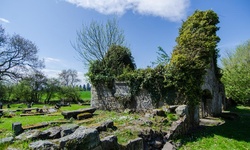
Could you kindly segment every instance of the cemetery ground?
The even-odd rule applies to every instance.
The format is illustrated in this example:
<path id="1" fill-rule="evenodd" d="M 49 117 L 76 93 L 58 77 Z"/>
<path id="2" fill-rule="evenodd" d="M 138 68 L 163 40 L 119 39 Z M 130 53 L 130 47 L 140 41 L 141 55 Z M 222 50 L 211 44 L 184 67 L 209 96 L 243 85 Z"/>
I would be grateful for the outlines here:
<path id="1" fill-rule="evenodd" d="M 108 121 L 109 120 L 113 121 L 114 125 L 114 128 L 109 128 L 105 131 L 100 133 L 100 139 L 111 135 L 115 135 L 118 139 L 118 143 L 122 145 L 127 143 L 130 140 L 137 138 L 139 133 L 146 130 L 149 132 L 151 128 L 155 131 L 166 131 L 170 126 L 172 122 L 177 120 L 178 116 L 174 114 L 168 114 L 165 117 L 157 116 L 150 118 L 150 120 L 142 120 L 144 114 L 138 113 L 132 113 L 129 111 L 120 112 L 110 111 L 96 110 L 93 117 L 83 120 L 79 120 L 71 118 L 67 120 L 60 112 L 66 111 L 77 110 L 88 108 L 90 108 L 90 105 L 71 104 L 71 106 L 62 107 L 56 112 L 48 114 L 43 115 L 27 116 L 21 116 L 22 111 L 15 112 L 15 114 L 11 113 L 6 114 L 1 118 L 0 123 L 0 139 L 3 138 L 13 136 L 12 123 L 16 122 L 20 122 L 23 128 L 35 126 L 43 123 L 50 122 L 57 122 L 56 124 L 52 124 L 48 126 L 38 129 L 43 131 L 53 126 L 57 126 L 63 123 L 76 124 L 84 126 L 88 128 L 95 128 Z M 10 143 L 0 144 L 0 149 L 7 149 L 9 146 L 14 148 L 25 149 L 29 149 L 29 144 L 33 141 L 29 140 L 23 141 L 17 141 Z M 54 105 L 49 105 L 35 104 L 31 108 L 45 108 L 54 107 Z M 11 110 L 17 110 L 21 107 L 28 108 L 23 104 L 15 104 L 11 105 Z M 4 105 L 5 110 L 7 106 Z"/>
<path id="2" fill-rule="evenodd" d="M 0 118 L 0 139 L 6 137 L 13 135 L 12 127 L 12 123 L 16 122 L 20 122 L 24 128 L 46 122 L 57 122 L 57 124 L 53 124 L 39 129 L 42 130 L 46 130 L 52 126 L 56 126 L 66 122 L 82 125 L 90 128 L 94 128 L 106 121 L 110 120 L 114 122 L 114 128 L 100 133 L 100 138 L 102 138 L 110 135 L 114 135 L 118 137 L 118 144 L 126 144 L 130 140 L 135 139 L 142 130 L 148 130 L 152 129 L 156 131 L 166 131 L 170 126 L 172 122 L 178 119 L 176 115 L 169 113 L 165 117 L 157 116 L 151 117 L 149 121 L 137 122 L 146 115 L 142 113 L 132 113 L 128 111 L 121 112 L 97 110 L 92 117 L 84 120 L 68 119 L 70 120 L 65 119 L 61 113 L 62 111 L 66 111 L 90 108 L 90 105 L 71 104 L 71 106 L 62 107 L 55 112 L 49 114 L 32 116 L 19 116 L 24 112 L 20 111 L 11 114 L 11 110 L 15 110 L 28 107 L 24 104 L 12 104 L 9 112 Z M 235 113 L 240 117 L 226 119 L 224 124 L 217 126 L 201 126 L 193 131 L 174 140 L 180 147 L 180 149 L 226 149 L 250 149 L 250 127 L 249 129 L 250 121 L 250 107 L 239 106 L 228 110 L 231 112 Z M 0 144 L 0 149 L 5 149 L 9 146 L 20 149 L 27 149 L 31 140 L 24 141 L 17 141 L 13 143 Z M 34 104 L 31 108 L 47 108 L 54 107 L 54 105 Z M 7 109 L 7 105 L 4 105 L 3 109 Z"/>

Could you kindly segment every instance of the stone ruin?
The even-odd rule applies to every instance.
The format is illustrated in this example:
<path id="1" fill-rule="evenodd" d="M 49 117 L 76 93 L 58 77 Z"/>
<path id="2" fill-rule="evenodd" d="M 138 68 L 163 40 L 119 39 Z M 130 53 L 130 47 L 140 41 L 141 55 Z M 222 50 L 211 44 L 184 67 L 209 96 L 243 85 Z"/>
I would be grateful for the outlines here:
<path id="1" fill-rule="evenodd" d="M 99 109 L 108 110 L 115 110 L 120 111 L 124 110 L 128 108 L 137 112 L 143 112 L 152 111 L 153 109 L 160 108 L 165 104 L 172 105 L 165 101 L 159 101 L 158 104 L 154 104 L 149 92 L 147 90 L 143 89 L 140 90 L 137 95 L 131 95 L 130 91 L 130 87 L 124 82 L 115 82 L 113 89 L 110 89 L 105 86 L 100 85 L 100 86 L 91 88 L 91 106 Z M 212 60 L 206 71 L 207 72 L 204 78 L 204 82 L 202 86 L 203 93 L 200 102 L 200 104 L 195 110 L 194 116 L 189 116 L 188 120 L 192 120 L 196 122 L 192 124 L 199 124 L 199 118 L 203 118 L 217 116 L 221 114 L 224 105 L 225 108 L 225 93 L 223 85 L 217 77 L 215 70 L 215 64 Z M 190 126 L 188 127 L 192 128 L 191 124 Z"/>

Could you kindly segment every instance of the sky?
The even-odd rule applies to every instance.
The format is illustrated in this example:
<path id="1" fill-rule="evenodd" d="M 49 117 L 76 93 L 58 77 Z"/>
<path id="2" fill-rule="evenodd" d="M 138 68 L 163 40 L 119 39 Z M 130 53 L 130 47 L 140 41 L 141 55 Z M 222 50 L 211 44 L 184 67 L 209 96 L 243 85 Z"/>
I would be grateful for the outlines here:
<path id="1" fill-rule="evenodd" d="M 73 69 L 78 71 L 78 76 L 84 83 L 88 82 L 84 76 L 87 71 L 87 69 L 79 59 L 77 53 L 72 46 L 76 38 L 76 32 L 80 30 L 83 25 L 87 25 L 92 21 L 102 22 L 105 23 L 108 19 L 117 18 L 120 27 L 124 32 L 127 45 L 131 51 L 136 63 L 137 68 L 144 68 L 151 66 L 152 62 L 156 60 L 158 47 L 161 46 L 170 56 L 173 48 L 176 44 L 175 40 L 178 35 L 179 29 L 184 21 L 197 10 L 213 10 L 218 14 L 220 22 L 217 26 L 221 28 L 216 34 L 222 39 L 218 44 L 221 57 L 218 59 L 225 57 L 228 51 L 232 51 L 238 45 L 250 40 L 250 0 L 155 0 L 64 0 L 0 0 L 0 23 L 9 35 L 18 34 L 35 43 L 39 49 L 39 58 L 44 59 L 46 68 L 42 71 L 50 77 L 56 77 L 64 69 Z"/>

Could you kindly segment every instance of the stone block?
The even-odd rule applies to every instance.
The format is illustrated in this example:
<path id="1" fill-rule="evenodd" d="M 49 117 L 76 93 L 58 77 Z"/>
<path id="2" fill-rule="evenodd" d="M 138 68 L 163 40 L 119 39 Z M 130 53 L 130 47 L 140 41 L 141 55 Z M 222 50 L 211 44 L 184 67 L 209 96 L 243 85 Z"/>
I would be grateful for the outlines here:
<path id="1" fill-rule="evenodd" d="M 53 140 L 53 142 L 58 143 L 58 145 L 60 149 L 69 150 L 69 149 L 71 150 L 75 149 L 76 150 L 93 150 L 98 148 L 96 147 L 100 147 L 100 140 L 98 131 L 95 129 L 86 129 L 85 127 L 81 126 L 75 131 L 75 132 L 67 136 L 63 137 L 59 139 Z"/>
<path id="2" fill-rule="evenodd" d="M 84 109 L 72 111 L 64 111 L 61 113 L 64 117 L 65 119 L 69 119 L 73 117 L 75 119 L 77 119 L 77 115 L 83 113 L 89 113 L 93 114 L 96 110 L 96 108 L 87 108 L 89 109 Z"/>
<path id="3" fill-rule="evenodd" d="M 67 135 L 72 134 L 74 131 L 75 133 L 75 130 L 80 126 L 76 124 L 64 124 L 60 126 L 61 128 L 61 137 L 63 137 Z"/>
<path id="4" fill-rule="evenodd" d="M 16 123 L 12 123 L 12 130 L 14 133 L 14 135 L 17 135 L 23 132 L 22 124 L 19 122 L 14 122 Z"/>
<path id="5" fill-rule="evenodd" d="M 117 141 L 117 137 L 113 135 L 106 137 L 101 140 L 101 146 L 103 150 L 119 150 L 119 145 Z"/>
<path id="6" fill-rule="evenodd" d="M 130 140 L 126 146 L 126 150 L 144 150 L 143 141 L 143 139 L 141 138 L 137 138 L 133 140 Z"/>

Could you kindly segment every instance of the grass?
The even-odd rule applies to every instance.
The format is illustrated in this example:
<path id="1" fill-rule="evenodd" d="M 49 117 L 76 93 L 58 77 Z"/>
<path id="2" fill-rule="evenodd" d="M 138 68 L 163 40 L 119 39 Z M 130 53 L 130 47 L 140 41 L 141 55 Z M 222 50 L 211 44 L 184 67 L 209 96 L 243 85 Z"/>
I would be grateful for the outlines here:
<path id="1" fill-rule="evenodd" d="M 7 135 L 11 135 L 12 133 L 12 123 L 17 122 L 23 123 L 22 124 L 22 126 L 30 125 L 45 122 L 56 121 L 60 121 L 64 120 L 63 116 L 61 115 L 61 111 L 72 110 L 74 110 L 86 108 L 90 107 L 85 105 L 81 106 L 77 104 L 72 104 L 71 107 L 61 107 L 59 111 L 50 116 L 46 115 L 36 116 L 28 116 L 22 117 L 18 114 L 22 113 L 21 111 L 19 112 L 13 113 L 9 112 L 9 114 L 13 114 L 13 117 L 11 118 L 6 118 L 4 117 L 0 118 L 0 131 L 3 133 L 0 133 L 0 138 L 3 137 L 4 137 Z M 20 104 L 15 104 L 11 105 L 11 110 L 15 110 L 18 109 L 27 108 L 26 105 Z M 53 107 L 53 106 L 38 104 L 34 104 L 33 108 L 38 107 L 36 108 L 41 108 L 48 107 L 46 108 Z M 22 108 L 18 108 L 21 106 L 23 106 Z"/>
<path id="2" fill-rule="evenodd" d="M 80 91 L 80 98 L 83 100 L 91 100 L 91 92 L 89 91 Z"/>
<path id="3" fill-rule="evenodd" d="M 237 113 L 240 117 L 234 120 L 226 120 L 225 124 L 224 124 L 220 126 L 210 127 L 206 127 L 199 129 L 194 133 L 187 135 L 180 140 L 179 141 L 183 144 L 181 148 L 179 149 L 184 150 L 215 150 L 213 149 L 220 150 L 226 150 L 230 149 L 235 150 L 245 150 L 250 149 L 250 107 L 239 106 L 235 108 L 233 108 L 229 111 L 232 112 Z"/>

